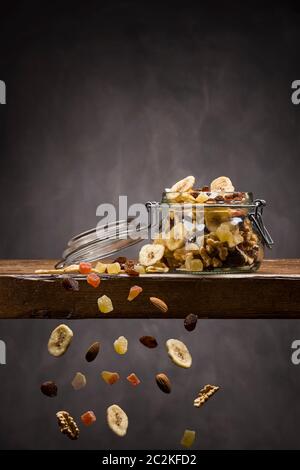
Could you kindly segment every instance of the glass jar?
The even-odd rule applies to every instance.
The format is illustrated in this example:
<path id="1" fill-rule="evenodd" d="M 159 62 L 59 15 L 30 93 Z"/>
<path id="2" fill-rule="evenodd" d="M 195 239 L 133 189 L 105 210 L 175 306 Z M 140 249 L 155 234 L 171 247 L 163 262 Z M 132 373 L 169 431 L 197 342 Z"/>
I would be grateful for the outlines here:
<path id="1" fill-rule="evenodd" d="M 164 192 L 161 203 L 151 202 L 147 203 L 151 219 L 151 225 L 157 228 L 153 236 L 153 243 L 164 245 L 164 255 L 160 262 L 164 264 L 169 268 L 169 272 L 201 274 L 207 274 L 243 272 L 253 272 L 258 269 L 264 256 L 264 246 L 271 246 L 273 242 L 263 223 L 262 212 L 266 203 L 262 200 L 253 200 L 253 194 L 248 192 L 215 193 L 208 191 L 197 191 L 178 193 Z"/>
<path id="2" fill-rule="evenodd" d="M 241 192 L 212 192 L 201 189 L 182 193 L 165 191 L 160 202 L 149 202 L 142 206 L 145 213 L 137 225 L 135 217 L 116 221 L 98 226 L 72 238 L 63 254 L 63 258 L 55 267 L 61 267 L 82 261 L 94 262 L 104 259 L 115 259 L 121 251 L 141 242 L 146 244 L 139 253 L 135 247 L 134 264 L 135 270 L 143 274 L 166 274 L 171 273 L 212 274 L 221 273 L 252 272 L 258 269 L 263 259 L 265 246 L 271 247 L 273 242 L 263 223 L 262 216 L 263 209 L 266 204 L 264 200 L 253 200 L 253 193 Z"/>

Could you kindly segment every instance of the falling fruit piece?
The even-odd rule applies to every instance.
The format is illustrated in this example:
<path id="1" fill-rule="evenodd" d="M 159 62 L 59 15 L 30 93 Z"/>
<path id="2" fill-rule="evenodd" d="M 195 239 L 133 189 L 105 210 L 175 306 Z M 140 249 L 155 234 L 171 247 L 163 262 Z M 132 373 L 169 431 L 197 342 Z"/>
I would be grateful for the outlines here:
<path id="1" fill-rule="evenodd" d="M 85 262 L 81 262 L 79 265 L 79 272 L 82 274 L 89 274 L 91 271 L 92 267 L 91 263 Z"/>
<path id="2" fill-rule="evenodd" d="M 136 375 L 135 373 L 131 373 L 127 378 L 128 381 L 134 386 L 136 386 L 140 384 L 140 380 L 139 379 Z"/>
<path id="3" fill-rule="evenodd" d="M 101 280 L 100 278 L 97 274 L 93 273 L 89 273 L 87 277 L 87 283 L 91 285 L 92 287 L 97 288 L 99 285 Z"/>
<path id="4" fill-rule="evenodd" d="M 128 426 L 128 418 L 126 414 L 122 408 L 115 404 L 113 404 L 107 408 L 107 421 L 108 425 L 113 432 L 119 436 L 122 437 L 126 435 Z"/>
<path id="5" fill-rule="evenodd" d="M 130 301 L 134 300 L 142 291 L 143 290 L 142 287 L 135 285 L 130 288 L 129 294 L 127 300 Z"/>
<path id="6" fill-rule="evenodd" d="M 104 295 L 97 299 L 98 305 L 98 307 L 101 313 L 110 313 L 112 310 L 113 312 L 113 305 L 111 300 L 108 296 Z"/>
<path id="7" fill-rule="evenodd" d="M 117 382 L 120 378 L 119 374 L 117 372 L 103 371 L 102 370 L 101 375 L 102 379 L 108 384 L 112 385 L 113 384 Z"/>
<path id="8" fill-rule="evenodd" d="M 123 355 L 127 352 L 128 346 L 128 341 L 124 336 L 120 336 L 116 341 L 115 339 L 114 346 L 115 352 L 121 355 Z"/>
<path id="9" fill-rule="evenodd" d="M 89 426 L 95 422 L 96 421 L 96 417 L 93 411 L 88 411 L 81 415 L 81 420 L 85 426 Z"/>
<path id="10" fill-rule="evenodd" d="M 74 389 L 75 390 L 79 390 L 85 387 L 87 382 L 86 379 L 85 375 L 79 372 L 77 372 L 74 377 L 71 383 Z"/>
<path id="11" fill-rule="evenodd" d="M 181 445 L 187 448 L 190 448 L 193 444 L 195 440 L 196 434 L 196 432 L 191 430 L 185 429 L 187 430 L 185 430 L 180 443 L 181 443 Z"/>

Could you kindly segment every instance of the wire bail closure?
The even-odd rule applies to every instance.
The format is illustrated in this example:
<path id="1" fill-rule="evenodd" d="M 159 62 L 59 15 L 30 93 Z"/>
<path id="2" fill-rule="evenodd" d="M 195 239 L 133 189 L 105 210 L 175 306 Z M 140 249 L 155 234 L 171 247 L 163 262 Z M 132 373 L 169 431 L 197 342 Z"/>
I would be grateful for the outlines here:
<path id="1" fill-rule="evenodd" d="M 249 214 L 249 218 L 253 223 L 258 232 L 259 232 L 265 243 L 268 248 L 271 249 L 274 242 L 269 233 L 263 221 L 263 209 L 266 205 L 266 201 L 261 199 L 256 199 L 254 202 L 256 207 L 255 208 L 255 212 Z"/>

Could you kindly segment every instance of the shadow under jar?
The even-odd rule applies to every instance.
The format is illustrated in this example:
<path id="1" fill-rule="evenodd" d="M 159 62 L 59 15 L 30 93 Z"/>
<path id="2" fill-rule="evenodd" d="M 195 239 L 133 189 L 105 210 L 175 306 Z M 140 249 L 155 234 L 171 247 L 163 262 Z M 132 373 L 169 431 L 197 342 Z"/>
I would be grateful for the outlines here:
<path id="1" fill-rule="evenodd" d="M 262 200 L 253 200 L 253 193 L 246 192 L 220 193 L 194 190 L 186 193 L 164 192 L 161 203 L 150 202 L 147 206 L 152 215 L 155 210 L 159 212 L 157 230 L 152 243 L 164 245 L 164 255 L 162 260 L 169 268 L 171 272 L 181 272 L 197 274 L 207 274 L 245 272 L 253 272 L 258 269 L 264 256 L 264 246 L 272 247 L 273 242 L 263 223 L 262 212 L 266 203 Z"/>

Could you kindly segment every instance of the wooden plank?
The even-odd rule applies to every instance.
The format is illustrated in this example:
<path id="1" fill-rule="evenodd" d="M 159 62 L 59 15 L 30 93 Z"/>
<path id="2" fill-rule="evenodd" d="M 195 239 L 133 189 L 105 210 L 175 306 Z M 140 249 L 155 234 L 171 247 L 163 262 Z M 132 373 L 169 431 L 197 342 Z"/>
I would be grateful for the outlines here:
<path id="1" fill-rule="evenodd" d="M 138 277 L 116 276 L 103 276 L 100 287 L 95 289 L 88 285 L 82 276 L 77 276 L 80 284 L 79 292 L 68 292 L 62 287 L 60 276 L 34 276 L 35 269 L 45 269 L 54 267 L 55 260 L 2 260 L 0 264 L 0 318 L 67 318 L 71 319 L 88 318 L 182 318 L 192 312 L 204 318 L 300 318 L 300 260 L 269 260 L 264 262 L 260 271 L 254 274 L 193 276 L 187 275 L 168 276 L 164 275 L 147 275 Z M 97 298 L 105 293 L 113 300 L 114 310 L 110 314 L 104 315 L 99 312 L 97 306 Z M 169 311 L 165 314 L 156 309 L 149 301 L 150 296 L 160 297 L 169 305 Z M 143 287 L 143 293 L 133 302 L 127 302 L 128 291 L 135 283 Z"/>

